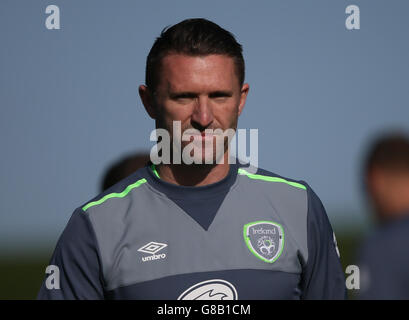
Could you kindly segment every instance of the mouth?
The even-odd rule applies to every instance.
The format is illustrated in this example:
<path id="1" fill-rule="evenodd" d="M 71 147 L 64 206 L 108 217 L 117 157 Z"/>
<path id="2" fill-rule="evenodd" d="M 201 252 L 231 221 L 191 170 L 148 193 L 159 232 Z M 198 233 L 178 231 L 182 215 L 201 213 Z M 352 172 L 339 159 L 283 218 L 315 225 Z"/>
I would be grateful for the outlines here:
<path id="1" fill-rule="evenodd" d="M 206 141 L 210 141 L 214 140 L 217 136 L 218 135 L 211 133 L 207 133 L 203 132 L 199 134 L 190 134 L 192 140 L 197 141 L 201 141 L 205 142 Z"/>
<path id="2" fill-rule="evenodd" d="M 207 140 L 205 139 L 209 140 L 214 138 L 215 136 L 216 138 L 216 135 L 212 133 L 207 133 L 203 132 L 199 135 L 202 139 Z"/>

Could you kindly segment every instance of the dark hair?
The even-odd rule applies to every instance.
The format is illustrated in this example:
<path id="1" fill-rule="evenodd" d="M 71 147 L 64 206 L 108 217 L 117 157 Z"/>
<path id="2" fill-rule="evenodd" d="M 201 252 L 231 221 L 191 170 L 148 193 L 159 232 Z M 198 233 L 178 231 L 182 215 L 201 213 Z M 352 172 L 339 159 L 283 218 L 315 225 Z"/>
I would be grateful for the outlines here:
<path id="1" fill-rule="evenodd" d="M 122 158 L 114 163 L 108 168 L 103 177 L 101 182 L 100 189 L 101 192 L 107 189 L 128 176 L 138 169 L 143 167 L 147 165 L 150 159 L 149 153 L 135 153 L 137 154 L 128 155 Z"/>
<path id="2" fill-rule="evenodd" d="M 201 18 L 188 19 L 172 26 L 164 28 L 160 35 L 154 43 L 148 55 L 146 65 L 146 84 L 149 89 L 155 92 L 159 77 L 161 62 L 164 57 L 171 53 L 183 54 L 193 56 L 203 56 L 213 54 L 217 54 L 226 55 L 234 59 L 237 74 L 240 86 L 244 83 L 245 67 L 242 52 L 242 46 L 237 42 L 232 34 L 211 21 Z"/>
<path id="3" fill-rule="evenodd" d="M 366 172 L 375 166 L 387 169 L 409 170 L 409 138 L 402 133 L 396 132 L 381 136 L 373 142 L 365 160 L 364 167 L 365 172 Z"/>

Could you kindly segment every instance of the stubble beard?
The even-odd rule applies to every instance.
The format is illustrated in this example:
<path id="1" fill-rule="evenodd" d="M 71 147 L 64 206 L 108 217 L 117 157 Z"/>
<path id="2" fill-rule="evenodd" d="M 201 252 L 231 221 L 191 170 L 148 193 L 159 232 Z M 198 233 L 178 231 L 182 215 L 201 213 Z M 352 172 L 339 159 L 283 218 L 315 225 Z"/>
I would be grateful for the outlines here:
<path id="1" fill-rule="evenodd" d="M 175 155 L 174 148 L 180 148 L 176 154 L 182 155 L 184 150 L 188 145 L 192 143 L 197 145 L 201 143 L 202 154 L 196 155 L 193 149 L 190 154 L 194 159 L 193 163 L 188 164 L 184 163 L 182 156 L 181 165 L 189 165 L 195 167 L 201 166 L 201 167 L 209 169 L 220 163 L 224 163 L 224 159 L 225 153 L 229 151 L 229 146 L 232 136 L 224 136 L 222 141 L 220 134 L 212 138 L 212 147 L 209 142 L 192 139 L 189 141 L 182 141 L 182 138 L 185 133 L 189 134 L 189 130 L 196 129 L 191 126 L 186 126 L 185 128 L 181 128 L 182 136 L 180 137 L 174 137 L 173 127 L 173 123 L 167 124 L 163 117 L 158 117 L 156 120 L 156 129 L 164 129 L 169 133 L 170 139 L 170 161 L 172 165 L 179 163 L 181 163 L 172 157 Z M 231 124 L 230 128 L 235 133 L 237 129 L 238 115 Z M 221 128 L 207 128 L 217 132 L 216 130 L 223 131 Z M 222 148 L 217 144 L 223 144 Z M 177 138 L 177 142 L 173 140 Z"/>

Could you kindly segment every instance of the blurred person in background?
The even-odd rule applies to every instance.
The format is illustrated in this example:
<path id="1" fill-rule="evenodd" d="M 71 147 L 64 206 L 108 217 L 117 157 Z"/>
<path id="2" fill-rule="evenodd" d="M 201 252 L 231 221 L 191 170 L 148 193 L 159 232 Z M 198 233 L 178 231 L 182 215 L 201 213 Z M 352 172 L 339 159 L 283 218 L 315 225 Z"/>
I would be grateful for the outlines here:
<path id="1" fill-rule="evenodd" d="M 110 166 L 103 176 L 101 183 L 100 191 L 102 192 L 114 185 L 123 179 L 127 177 L 137 170 L 146 166 L 150 160 L 149 153 L 142 152 L 138 152 L 124 157 Z"/>
<path id="2" fill-rule="evenodd" d="M 371 146 L 364 163 L 364 179 L 366 192 L 369 202 L 373 209 L 374 217 L 377 221 L 377 229 L 366 240 L 360 249 L 358 257 L 361 274 L 361 287 L 357 298 L 364 299 L 409 299 L 409 160 L 409 137 L 402 133 L 391 133 L 378 138 Z"/>

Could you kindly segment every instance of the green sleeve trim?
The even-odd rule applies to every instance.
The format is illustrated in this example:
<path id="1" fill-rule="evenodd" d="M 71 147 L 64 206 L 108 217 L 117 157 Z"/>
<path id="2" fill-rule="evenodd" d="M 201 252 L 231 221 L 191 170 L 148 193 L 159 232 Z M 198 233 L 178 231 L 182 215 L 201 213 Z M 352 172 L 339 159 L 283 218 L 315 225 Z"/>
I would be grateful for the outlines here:
<path id="1" fill-rule="evenodd" d="M 153 172 L 157 177 L 158 178 L 160 179 L 160 177 L 156 169 L 156 168 L 155 164 L 152 164 L 151 168 Z"/>
<path id="2" fill-rule="evenodd" d="M 122 198 L 126 196 L 131 190 L 138 187 L 148 181 L 144 178 L 143 178 L 130 185 L 128 185 L 124 191 L 120 193 L 111 193 L 106 195 L 98 201 L 94 201 L 89 203 L 83 207 L 82 208 L 83 211 L 86 211 L 88 208 L 101 204 L 107 200 L 111 198 Z"/>
<path id="3" fill-rule="evenodd" d="M 238 173 L 241 175 L 246 175 L 248 178 L 257 180 L 261 180 L 271 182 L 278 182 L 285 183 L 294 187 L 306 190 L 306 186 L 302 185 L 302 184 L 290 181 L 288 181 L 282 178 L 266 176 L 263 175 L 253 174 L 248 173 L 246 170 L 240 168 L 239 170 L 238 168 Z"/>

